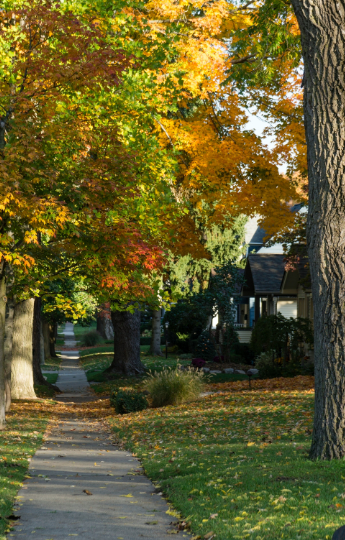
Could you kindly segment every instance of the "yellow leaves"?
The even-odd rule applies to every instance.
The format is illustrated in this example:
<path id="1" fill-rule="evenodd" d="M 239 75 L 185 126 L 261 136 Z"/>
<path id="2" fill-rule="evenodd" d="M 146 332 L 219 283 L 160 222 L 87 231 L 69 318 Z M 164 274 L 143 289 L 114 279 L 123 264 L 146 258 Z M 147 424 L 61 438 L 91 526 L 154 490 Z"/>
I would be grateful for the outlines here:
<path id="1" fill-rule="evenodd" d="M 248 441 L 247 446 L 251 446 L 255 445 L 255 442 L 249 442 Z"/>
<path id="2" fill-rule="evenodd" d="M 34 230 L 30 230 L 32 231 L 26 231 L 24 235 L 24 242 L 27 244 L 31 243 L 38 244 L 37 232 Z"/>

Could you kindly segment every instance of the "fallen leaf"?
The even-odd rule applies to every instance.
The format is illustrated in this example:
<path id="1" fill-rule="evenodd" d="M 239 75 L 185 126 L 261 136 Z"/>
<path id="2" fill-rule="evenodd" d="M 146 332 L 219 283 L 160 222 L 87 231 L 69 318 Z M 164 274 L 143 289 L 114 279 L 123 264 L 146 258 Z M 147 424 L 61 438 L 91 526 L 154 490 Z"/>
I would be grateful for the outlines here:
<path id="1" fill-rule="evenodd" d="M 212 519 L 216 519 L 214 518 L 218 517 L 218 513 L 214 513 L 216 514 L 211 514 L 210 517 Z"/>
<path id="2" fill-rule="evenodd" d="M 215 532 L 211 531 L 204 536 L 204 540 L 210 540 L 214 537 L 214 533 Z"/>
<path id="3" fill-rule="evenodd" d="M 82 491 L 88 495 L 92 495 L 92 493 L 90 491 L 85 489 L 85 490 Z"/>

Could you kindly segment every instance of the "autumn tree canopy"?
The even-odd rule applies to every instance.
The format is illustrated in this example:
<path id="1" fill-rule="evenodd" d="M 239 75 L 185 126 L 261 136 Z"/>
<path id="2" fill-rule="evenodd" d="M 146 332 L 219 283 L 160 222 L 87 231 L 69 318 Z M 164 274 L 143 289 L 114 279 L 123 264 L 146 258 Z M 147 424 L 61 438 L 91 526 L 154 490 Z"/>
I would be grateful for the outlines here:
<path id="1" fill-rule="evenodd" d="M 207 4 L 199 0 L 178 2 L 155 0 L 145 3 L 136 1 L 38 1 L 8 0 L 0 14 L 0 241 L 2 285 L 17 303 L 47 294 L 52 280 L 72 277 L 82 280 L 101 302 L 111 300 L 115 309 L 132 309 L 133 302 L 157 301 L 159 276 L 171 252 L 176 256 L 206 257 L 205 240 L 200 231 L 223 225 L 225 216 L 260 215 L 270 233 L 291 228 L 294 218 L 288 208 L 289 202 L 300 197 L 298 190 L 305 173 L 300 97 L 294 90 L 298 86 L 298 30 L 291 10 L 286 9 L 285 28 L 278 54 L 263 74 L 253 74 L 249 69 L 267 60 L 264 48 L 274 51 L 275 41 L 260 34 L 264 6 L 247 2 L 235 4 L 220 0 Z M 275 115 L 274 129 L 279 144 L 271 151 L 248 126 L 246 108 L 255 102 L 260 113 Z M 279 172 L 280 159 L 289 157 L 294 170 L 287 176 Z M 293 54 L 284 50 L 285 42 L 297 47 Z M 3 354 L 0 346 L 0 366 Z"/>

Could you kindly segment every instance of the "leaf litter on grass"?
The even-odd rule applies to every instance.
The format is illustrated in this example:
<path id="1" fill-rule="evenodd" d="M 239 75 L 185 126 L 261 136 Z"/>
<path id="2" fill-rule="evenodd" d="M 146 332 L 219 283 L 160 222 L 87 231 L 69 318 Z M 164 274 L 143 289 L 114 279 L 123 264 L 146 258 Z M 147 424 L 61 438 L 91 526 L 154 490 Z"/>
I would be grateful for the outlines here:
<path id="1" fill-rule="evenodd" d="M 331 538 L 334 530 L 345 523 L 345 516 L 343 494 L 345 490 L 345 466 L 343 461 L 323 462 L 312 462 L 307 459 L 310 446 L 313 410 L 313 377 L 299 377 L 252 381 L 252 390 L 248 389 L 248 381 L 213 384 L 209 386 L 218 393 L 203 398 L 198 401 L 176 407 L 171 406 L 113 418 L 112 423 L 118 438 L 125 447 L 132 450 L 141 460 L 146 473 L 154 480 L 186 521 L 191 522 L 192 533 L 203 538 L 210 533 L 221 539 L 290 540 L 294 539 L 321 540 Z"/>

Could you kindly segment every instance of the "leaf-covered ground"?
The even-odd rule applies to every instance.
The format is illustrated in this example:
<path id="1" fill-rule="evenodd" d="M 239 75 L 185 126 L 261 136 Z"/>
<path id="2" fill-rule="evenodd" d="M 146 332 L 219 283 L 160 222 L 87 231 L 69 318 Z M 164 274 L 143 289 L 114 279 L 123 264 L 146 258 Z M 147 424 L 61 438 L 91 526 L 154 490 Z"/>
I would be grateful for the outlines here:
<path id="1" fill-rule="evenodd" d="M 9 530 L 11 523 L 11 519 L 9 519 L 13 514 L 13 505 L 15 497 L 27 473 L 29 463 L 29 459 L 41 445 L 44 433 L 53 407 L 52 402 L 47 401 L 31 402 L 14 402 L 11 411 L 7 416 L 7 426 L 5 431 L 0 431 L 0 540 L 5 540 L 5 533 Z"/>
<path id="2" fill-rule="evenodd" d="M 114 430 L 125 446 L 133 450 L 142 461 L 146 472 L 161 488 L 191 527 L 194 535 L 202 537 L 213 531 L 217 539 L 248 539 L 263 540 L 291 539 L 319 540 L 330 539 L 335 529 L 345 523 L 345 462 L 312 462 L 307 459 L 310 445 L 314 394 L 312 377 L 296 377 L 292 379 L 276 379 L 265 381 L 253 381 L 253 390 L 249 391 L 247 381 L 214 385 L 214 389 L 221 392 L 187 405 L 164 408 L 113 418 Z"/>

